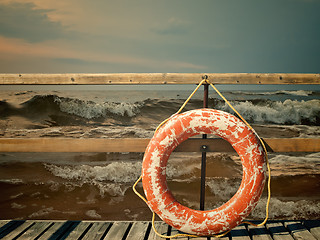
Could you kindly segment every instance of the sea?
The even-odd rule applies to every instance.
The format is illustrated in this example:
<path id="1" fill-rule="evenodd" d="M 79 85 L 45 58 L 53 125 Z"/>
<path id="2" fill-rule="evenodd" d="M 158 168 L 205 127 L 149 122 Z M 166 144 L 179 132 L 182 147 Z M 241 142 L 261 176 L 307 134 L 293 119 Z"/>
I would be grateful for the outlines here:
<path id="1" fill-rule="evenodd" d="M 51 219 L 74 220 L 121 220 L 125 221 L 150 220 L 152 215 L 148 206 L 134 194 L 131 187 L 140 176 L 143 157 L 143 153 L 29 153 L 1 152 L 0 157 L 0 219 Z M 196 86 L 191 85 L 179 86 L 149 85 L 151 86 L 0 86 L 0 138 L 151 138 L 159 123 L 176 112 Z M 309 85 L 266 85 L 262 86 L 248 85 L 227 86 L 218 84 L 217 87 L 262 138 L 320 138 L 320 87 Z M 269 153 L 271 172 L 271 198 L 269 212 L 269 219 L 320 219 L 320 152 L 308 153 Z M 242 177 L 242 166 L 237 153 L 207 153 L 207 160 L 205 210 L 210 210 L 227 202 L 235 193 L 239 187 Z M 201 153 L 174 153 L 170 157 L 166 171 L 169 188 L 178 201 L 192 209 L 199 209 Z M 247 219 L 264 220 L 267 195 L 266 188 L 260 200 Z M 233 113 L 227 105 L 213 90 L 209 88 L 209 107 Z M 203 107 L 203 91 L 201 87 L 186 106 L 185 111 Z M 142 184 L 138 183 L 137 190 L 143 194 Z"/>

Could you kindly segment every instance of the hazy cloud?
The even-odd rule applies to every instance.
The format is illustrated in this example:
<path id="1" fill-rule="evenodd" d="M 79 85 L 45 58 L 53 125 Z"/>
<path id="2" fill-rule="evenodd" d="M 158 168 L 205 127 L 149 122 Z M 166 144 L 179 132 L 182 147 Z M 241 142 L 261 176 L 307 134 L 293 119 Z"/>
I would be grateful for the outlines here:
<path id="1" fill-rule="evenodd" d="M 245 0 L 230 0 L 226 1 L 206 0 L 197 1 L 191 0 L 120 0 L 91 0 L 0 0 L 0 73 L 22 68 L 31 72 L 47 71 L 54 72 L 215 72 L 319 72 L 320 36 L 319 0 L 271 0 L 267 1 Z"/>
<path id="2" fill-rule="evenodd" d="M 189 24 L 185 21 L 183 21 L 174 17 L 171 17 L 166 23 L 162 25 L 152 29 L 152 31 L 162 35 L 183 35 L 189 32 L 189 28 L 190 28 Z"/>
<path id="3" fill-rule="evenodd" d="M 47 14 L 50 10 L 46 10 L 34 9 L 35 6 L 31 3 L 21 4 L 23 3 L 11 3 L 7 5 L 0 5 L 0 34 L 4 36 L 16 38 L 23 39 L 30 42 L 39 42 L 50 39 L 55 39 L 64 35 L 64 31 L 60 23 L 56 22 L 49 21 Z"/>

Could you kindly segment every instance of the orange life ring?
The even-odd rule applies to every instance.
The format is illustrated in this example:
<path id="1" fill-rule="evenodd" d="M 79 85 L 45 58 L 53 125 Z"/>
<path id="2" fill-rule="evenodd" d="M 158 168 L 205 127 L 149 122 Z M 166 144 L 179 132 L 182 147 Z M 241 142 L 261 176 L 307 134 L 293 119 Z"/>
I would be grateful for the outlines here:
<path id="1" fill-rule="evenodd" d="M 149 143 L 144 156 L 142 168 L 142 180 L 144 192 L 148 201 L 149 206 L 163 221 L 181 231 L 191 234 L 202 236 L 206 236 L 220 233 L 233 228 L 239 224 L 246 218 L 256 205 L 262 194 L 266 177 L 266 167 L 265 154 L 259 140 L 254 132 L 240 120 L 231 114 L 222 111 L 211 109 L 197 109 L 180 114 L 173 117 L 157 131 Z M 238 190 L 232 198 L 223 205 L 215 209 L 207 211 L 194 210 L 182 205 L 176 200 L 167 186 L 166 177 L 166 168 L 167 162 L 171 153 L 180 143 L 197 134 L 214 134 L 228 141 L 240 156 L 243 168 L 243 174 L 242 181 Z"/>

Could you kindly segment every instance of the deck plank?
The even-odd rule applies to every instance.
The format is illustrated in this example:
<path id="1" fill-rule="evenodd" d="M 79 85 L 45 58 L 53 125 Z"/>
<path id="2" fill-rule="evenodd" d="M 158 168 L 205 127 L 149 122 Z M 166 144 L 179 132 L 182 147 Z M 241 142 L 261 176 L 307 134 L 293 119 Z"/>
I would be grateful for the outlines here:
<path id="1" fill-rule="evenodd" d="M 320 221 L 318 220 L 307 220 L 303 221 L 304 226 L 308 227 L 307 228 L 311 233 L 317 240 L 320 240 Z"/>
<path id="2" fill-rule="evenodd" d="M 149 226 L 149 222 L 134 222 L 128 234 L 127 239 L 143 240 L 145 237 Z"/>
<path id="3" fill-rule="evenodd" d="M 87 229 L 91 224 L 90 222 L 80 222 L 74 229 L 67 237 L 66 239 L 71 240 L 76 240 L 80 238 L 85 232 Z"/>
<path id="4" fill-rule="evenodd" d="M 269 231 L 274 239 L 275 240 L 293 240 L 293 238 L 288 231 L 284 226 L 282 223 L 278 222 L 275 222 L 271 223 L 267 223 L 266 226 Z"/>
<path id="5" fill-rule="evenodd" d="M 105 233 L 109 228 L 112 223 L 110 222 L 94 222 L 90 229 L 89 230 L 84 236 L 82 239 L 84 240 L 88 240 L 101 239 L 104 235 Z"/>
<path id="6" fill-rule="evenodd" d="M 253 240 L 273 240 L 271 236 L 269 234 L 265 226 L 261 226 L 257 227 L 249 225 L 248 226 L 249 234 L 251 235 L 252 239 Z"/>
<path id="7" fill-rule="evenodd" d="M 284 222 L 285 227 L 289 229 L 290 232 L 295 240 L 318 240 L 300 223 L 302 222 L 294 221 L 287 221 L 289 222 Z"/>
<path id="8" fill-rule="evenodd" d="M 46 231 L 42 234 L 38 240 L 46 240 L 50 238 L 65 222 L 53 222 L 55 223 L 46 230 L 48 231 Z"/>
<path id="9" fill-rule="evenodd" d="M 48 228 L 52 223 L 50 222 L 35 222 L 33 226 L 32 226 L 25 232 L 19 237 L 19 240 L 25 240 L 34 239 L 36 238 Z"/>
<path id="10" fill-rule="evenodd" d="M 113 222 L 71 221 L 34 221 L 30 220 L 24 221 L 14 221 L 0 220 L 0 239 L 10 240 L 15 239 L 21 240 L 36 239 L 45 240 L 63 239 L 72 240 L 81 239 L 85 240 L 106 239 L 118 240 L 130 239 L 141 240 L 145 239 L 152 240 L 159 240 L 164 238 L 157 236 L 151 227 L 151 222 L 147 221 L 122 222 L 120 221 Z M 220 240 L 300 240 L 320 240 L 320 220 L 305 220 L 303 221 L 270 221 L 264 226 L 259 227 L 240 225 L 233 229 L 227 236 L 220 238 Z M 180 232 L 176 229 L 171 227 L 165 223 L 160 221 L 155 221 L 155 227 L 160 234 L 165 235 L 172 236 Z M 178 237 L 173 239 L 186 240 L 193 239 L 189 237 Z M 213 237 L 209 238 L 200 236 L 199 240 L 216 239 Z"/>
<path id="11" fill-rule="evenodd" d="M 250 240 L 249 232 L 247 231 L 246 227 L 242 224 L 238 226 L 231 230 L 230 235 L 232 236 L 232 240 Z"/>
<path id="12" fill-rule="evenodd" d="M 7 239 L 10 240 L 15 238 L 19 236 L 20 235 L 34 223 L 32 222 L 27 221 L 13 229 L 12 231 L 3 237 L 3 239 Z"/>
<path id="13" fill-rule="evenodd" d="M 0 220 L 0 229 L 10 221 L 7 220 Z"/>
<path id="14" fill-rule="evenodd" d="M 19 226 L 25 222 L 26 221 L 18 221 L 12 220 L 14 221 L 10 221 L 4 225 L 0 228 L 0 239 L 1 239 L 12 231 Z"/>
<path id="15" fill-rule="evenodd" d="M 124 236 L 129 226 L 129 222 L 115 222 L 110 229 L 104 239 L 123 239 Z"/>
<path id="16" fill-rule="evenodd" d="M 169 227 L 166 223 L 158 221 L 156 221 L 154 225 L 156 230 L 157 230 L 157 232 L 163 235 L 168 235 L 168 231 Z M 149 240 L 162 240 L 164 239 L 157 235 L 156 234 L 152 228 L 151 229 L 148 239 Z"/>
<path id="17" fill-rule="evenodd" d="M 175 228 L 172 228 L 170 234 L 170 236 L 173 236 L 177 234 L 184 234 Z M 182 236 L 180 237 L 170 238 L 173 239 L 186 240 L 190 239 L 186 236 Z M 198 238 L 196 239 L 200 239 L 202 238 Z"/>

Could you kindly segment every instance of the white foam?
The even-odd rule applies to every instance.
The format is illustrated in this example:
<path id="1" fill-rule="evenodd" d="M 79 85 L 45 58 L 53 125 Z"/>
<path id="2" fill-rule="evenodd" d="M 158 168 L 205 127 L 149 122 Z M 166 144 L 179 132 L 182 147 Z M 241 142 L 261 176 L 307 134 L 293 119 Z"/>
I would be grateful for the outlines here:
<path id="1" fill-rule="evenodd" d="M 91 166 L 87 165 L 73 166 L 59 166 L 51 164 L 45 164 L 45 167 L 52 173 L 56 176 L 60 177 L 65 179 L 74 180 L 95 179 L 99 181 L 110 181 L 118 183 L 127 183 L 134 182 L 138 178 L 141 173 L 141 162 L 113 162 L 105 166 Z"/>
<path id="2" fill-rule="evenodd" d="M 318 201 L 305 200 L 289 201 L 284 201 L 274 197 L 272 197 L 270 202 L 269 209 L 269 218 L 272 219 L 282 218 L 291 219 L 300 219 L 307 218 L 311 216 L 319 216 L 320 212 L 320 202 Z M 255 208 L 249 216 L 255 219 L 262 219 L 265 217 L 266 197 L 260 200 Z"/>
<path id="3" fill-rule="evenodd" d="M 28 218 L 36 218 L 45 216 L 50 214 L 51 213 L 58 212 L 56 209 L 55 211 L 53 207 L 48 207 L 50 208 L 45 208 L 33 213 L 28 216 Z"/>
<path id="4" fill-rule="evenodd" d="M 308 96 L 313 94 L 313 91 L 302 90 L 292 91 L 283 90 L 275 92 L 276 94 L 278 93 L 282 94 L 281 93 L 289 95 L 304 96 Z"/>
<path id="5" fill-rule="evenodd" d="M 55 95 L 54 101 L 59 104 L 60 111 L 72 114 L 88 119 L 103 117 L 107 116 L 108 113 L 117 114 L 115 115 L 123 116 L 128 115 L 126 116 L 132 117 L 136 115 L 139 111 L 139 110 L 143 103 L 131 103 L 123 102 L 119 103 L 111 102 L 102 102 L 100 103 L 91 101 L 68 98 L 62 98 Z"/>
<path id="6" fill-rule="evenodd" d="M 272 176 L 283 175 L 291 176 L 305 174 L 319 174 L 320 170 L 320 154 L 319 152 L 317 153 L 308 154 L 304 156 L 292 156 L 288 155 L 278 154 L 272 157 L 270 157 L 269 161 L 270 163 Z M 284 174 L 283 169 L 287 169 L 285 173 Z"/>
<path id="7" fill-rule="evenodd" d="M 87 210 L 85 214 L 89 217 L 95 219 L 101 219 L 102 218 L 101 215 L 96 212 L 96 210 Z"/>
<path id="8" fill-rule="evenodd" d="M 270 102 L 266 105 L 255 105 L 251 102 L 248 101 L 244 102 L 237 102 L 232 104 L 242 116 L 246 119 L 253 122 L 260 123 L 266 122 L 270 123 L 283 124 L 287 123 L 294 124 L 301 124 L 304 119 L 308 119 L 308 121 L 315 123 L 320 112 L 320 100 L 299 101 L 287 99 L 283 102 L 278 101 L 276 102 Z M 226 103 L 218 108 L 225 111 L 230 110 Z"/>
<path id="9" fill-rule="evenodd" d="M 105 166 L 73 165 L 61 166 L 50 164 L 44 164 L 47 170 L 56 176 L 69 181 L 65 185 L 70 188 L 70 192 L 75 187 L 81 186 L 84 184 L 88 184 L 96 186 L 100 191 L 101 196 L 104 196 L 106 192 L 112 196 L 123 196 L 129 187 L 127 183 L 133 183 L 140 176 L 141 172 L 141 162 L 113 162 Z M 57 186 L 53 185 L 54 190 L 56 190 Z"/>
<path id="10" fill-rule="evenodd" d="M 211 192 L 217 197 L 224 201 L 228 200 L 235 194 L 239 187 L 242 179 L 219 178 L 213 178 L 211 179 L 207 179 L 206 182 L 206 186 L 209 187 L 210 191 Z"/>
<path id="11" fill-rule="evenodd" d="M 290 91 L 288 90 L 278 90 L 280 91 L 268 92 L 246 92 L 240 91 L 232 92 L 236 94 L 254 95 L 271 95 L 282 94 L 298 96 L 308 96 L 313 94 L 313 91 L 303 90 Z"/>
<path id="12" fill-rule="evenodd" d="M 26 208 L 26 205 L 24 205 L 13 202 L 12 204 L 11 202 L 11 208 L 16 209 L 22 209 Z"/>
<path id="13" fill-rule="evenodd" d="M 86 136 L 92 136 L 101 134 L 104 137 L 120 138 L 125 136 L 128 135 L 132 135 L 139 138 L 150 138 L 154 135 L 154 131 L 148 130 L 134 126 L 118 127 L 120 126 L 109 126 L 107 127 L 99 127 L 92 129 L 88 132 L 83 135 Z"/>

